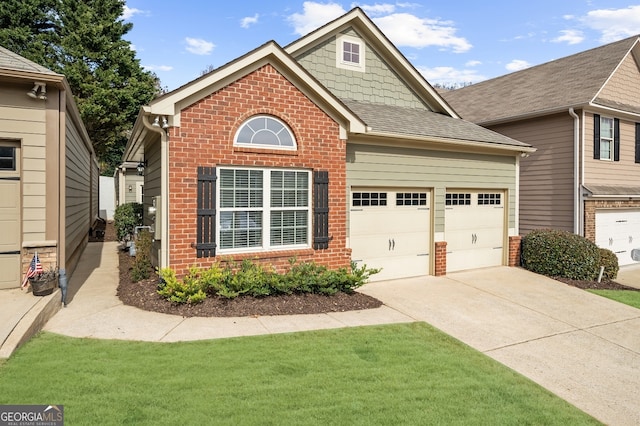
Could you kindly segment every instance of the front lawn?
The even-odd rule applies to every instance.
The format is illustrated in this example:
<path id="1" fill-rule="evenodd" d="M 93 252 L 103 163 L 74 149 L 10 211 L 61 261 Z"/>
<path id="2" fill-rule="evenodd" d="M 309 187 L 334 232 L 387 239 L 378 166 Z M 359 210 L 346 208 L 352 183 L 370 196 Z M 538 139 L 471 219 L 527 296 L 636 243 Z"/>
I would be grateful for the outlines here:
<path id="1" fill-rule="evenodd" d="M 284 425 L 297 424 L 369 425 L 422 424 L 599 424 L 594 419 L 515 372 L 424 323 L 352 328 L 180 343 L 153 343 L 79 339 L 41 332 L 0 366 L 0 404 L 64 404 L 66 424 L 172 424 Z"/>
<path id="2" fill-rule="evenodd" d="M 588 290 L 591 292 L 599 295 L 631 306 L 640 309 L 640 291 L 634 290 Z"/>

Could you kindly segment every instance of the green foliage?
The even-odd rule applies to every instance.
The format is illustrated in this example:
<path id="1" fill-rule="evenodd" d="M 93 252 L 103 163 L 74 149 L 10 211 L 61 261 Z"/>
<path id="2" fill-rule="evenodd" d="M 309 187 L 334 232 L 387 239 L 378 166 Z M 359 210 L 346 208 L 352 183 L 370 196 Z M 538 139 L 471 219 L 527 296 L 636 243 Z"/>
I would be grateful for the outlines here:
<path id="1" fill-rule="evenodd" d="M 139 232 L 135 241 L 136 247 L 136 254 L 132 269 L 131 276 L 134 282 L 149 278 L 151 266 L 151 257 L 150 259 L 152 244 L 152 238 L 150 232 L 143 230 Z"/>
<path id="2" fill-rule="evenodd" d="M 121 162 L 121 156 L 127 141 L 127 135 L 136 119 L 140 106 L 149 102 L 160 92 L 160 84 L 156 75 L 143 69 L 129 41 L 124 38 L 133 26 L 122 19 L 125 4 L 125 0 L 1 0 L 0 5 L 0 45 L 51 70 L 65 75 L 70 85 L 77 105 L 100 162 L 103 174 L 112 176 L 114 168 Z"/>
<path id="3" fill-rule="evenodd" d="M 143 205 L 139 203 L 126 203 L 117 207 L 114 213 L 114 224 L 118 238 L 121 242 L 133 235 L 136 226 L 141 226 L 143 218 Z"/>
<path id="4" fill-rule="evenodd" d="M 603 266 L 605 267 L 603 275 L 603 279 L 612 280 L 616 278 L 619 270 L 618 258 L 610 249 L 599 248 L 599 266 Z"/>
<path id="5" fill-rule="evenodd" d="M 544 275 L 552 277 L 561 277 L 579 280 L 593 280 L 597 278 L 599 271 L 600 254 L 597 246 L 585 238 L 566 231 L 545 229 L 532 231 L 522 239 L 522 264 L 525 269 Z"/>
<path id="6" fill-rule="evenodd" d="M 261 297 L 281 294 L 308 293 L 331 295 L 341 292 L 350 293 L 365 283 L 371 275 L 380 271 L 375 269 L 367 269 L 366 265 L 358 268 L 353 263 L 350 269 L 346 268 L 331 270 L 324 266 L 309 262 L 298 263 L 292 259 L 288 270 L 283 274 L 277 273 L 273 267 L 269 267 L 245 259 L 239 267 L 232 262 L 227 263 L 224 267 L 217 263 L 213 264 L 209 269 L 192 267 L 182 282 L 177 279 L 174 272 L 169 267 L 162 271 L 164 282 L 160 290 L 160 294 L 169 300 L 181 303 L 191 303 L 187 299 L 191 294 L 198 291 L 230 299 L 243 295 L 255 297 Z M 175 290 L 179 288 L 180 294 Z"/>
<path id="7" fill-rule="evenodd" d="M 203 290 L 200 281 L 193 275 L 197 272 L 193 269 L 182 281 L 177 279 L 175 272 L 169 268 L 163 268 L 158 272 L 162 282 L 159 286 L 158 293 L 167 300 L 174 303 L 182 303 L 195 304 L 201 302 L 207 297 Z"/>

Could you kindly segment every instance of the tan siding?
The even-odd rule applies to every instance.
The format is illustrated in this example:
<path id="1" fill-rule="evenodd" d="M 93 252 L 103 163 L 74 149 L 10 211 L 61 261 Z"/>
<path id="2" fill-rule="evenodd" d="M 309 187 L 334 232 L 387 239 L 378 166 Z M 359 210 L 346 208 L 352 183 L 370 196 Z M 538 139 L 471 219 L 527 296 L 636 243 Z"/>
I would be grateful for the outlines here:
<path id="1" fill-rule="evenodd" d="M 520 232 L 525 234 L 534 229 L 551 228 L 573 231 L 573 187 L 574 183 L 573 172 L 573 120 L 568 113 L 550 116 L 546 118 L 492 127 L 493 130 L 534 146 L 537 150 L 528 157 L 521 159 L 520 176 Z"/>
<path id="2" fill-rule="evenodd" d="M 598 100 L 612 101 L 616 103 L 631 106 L 640 107 L 640 73 L 637 62 L 632 55 L 628 55 L 608 82 L 607 82 L 598 96 Z"/>
<path id="3" fill-rule="evenodd" d="M 138 182 L 144 182 L 144 176 L 138 176 L 137 171 L 129 169 L 125 175 L 124 196 L 124 202 L 129 203 L 136 202 L 136 187 Z M 130 184 L 133 190 L 129 191 L 129 186 Z"/>
<path id="4" fill-rule="evenodd" d="M 635 122 L 620 119 L 620 161 L 597 160 L 593 159 L 594 136 L 593 129 L 593 113 L 587 113 L 585 119 L 585 185 L 593 184 L 598 185 L 636 185 L 640 178 L 640 164 L 635 163 Z"/>
<path id="5" fill-rule="evenodd" d="M 514 157 L 409 149 L 402 149 L 351 144 L 347 148 L 347 186 L 402 187 L 434 188 L 434 232 L 444 232 L 444 199 L 447 188 L 456 189 L 504 189 L 508 191 L 509 211 L 508 219 L 510 228 L 515 227 L 515 161 Z"/>
<path id="6" fill-rule="evenodd" d="M 45 102 L 36 101 L 24 95 L 31 87 L 18 85 L 4 86 L 0 88 L 2 95 L 0 99 L 0 138 L 21 141 L 21 166 L 22 170 L 21 181 L 23 194 L 22 209 L 22 242 L 41 241 L 46 240 L 46 218 L 43 210 L 46 206 L 45 149 L 47 140 L 46 135 L 46 117 Z"/>
<path id="7" fill-rule="evenodd" d="M 336 38 L 332 37 L 323 44 L 298 56 L 296 60 L 335 95 L 344 98 L 367 102 L 418 108 L 425 108 L 425 106 L 416 95 L 397 75 L 383 59 L 367 43 L 365 49 L 365 72 L 353 71 L 336 67 Z M 355 37 L 361 38 L 352 28 L 342 33 Z"/>

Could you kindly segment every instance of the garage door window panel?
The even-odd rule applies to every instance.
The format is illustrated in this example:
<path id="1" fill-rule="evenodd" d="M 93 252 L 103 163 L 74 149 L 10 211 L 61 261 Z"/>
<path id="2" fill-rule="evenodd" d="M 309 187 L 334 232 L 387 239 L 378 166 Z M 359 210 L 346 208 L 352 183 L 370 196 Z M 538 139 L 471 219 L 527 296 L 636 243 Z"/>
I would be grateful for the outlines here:
<path id="1" fill-rule="evenodd" d="M 387 206 L 387 192 L 354 192 L 352 195 L 352 207 L 368 207 Z"/>
<path id="2" fill-rule="evenodd" d="M 427 206 L 427 193 L 419 193 L 414 192 L 410 193 L 396 193 L 396 206 Z"/>
<path id="3" fill-rule="evenodd" d="M 0 146 L 0 170 L 5 171 L 16 171 L 16 148 L 9 146 Z"/>

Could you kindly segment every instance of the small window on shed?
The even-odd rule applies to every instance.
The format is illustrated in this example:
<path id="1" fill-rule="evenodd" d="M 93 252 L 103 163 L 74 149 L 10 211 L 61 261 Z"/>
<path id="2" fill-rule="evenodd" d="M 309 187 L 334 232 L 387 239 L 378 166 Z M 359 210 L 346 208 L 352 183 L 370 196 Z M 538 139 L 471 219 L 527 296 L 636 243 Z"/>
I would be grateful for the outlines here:
<path id="1" fill-rule="evenodd" d="M 251 118 L 241 125 L 234 139 L 234 145 L 239 146 L 245 146 L 291 150 L 296 150 L 296 143 L 294 135 L 288 126 L 281 121 L 271 116 L 261 115 Z"/>

